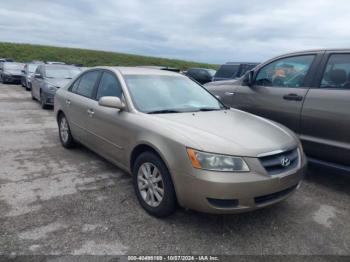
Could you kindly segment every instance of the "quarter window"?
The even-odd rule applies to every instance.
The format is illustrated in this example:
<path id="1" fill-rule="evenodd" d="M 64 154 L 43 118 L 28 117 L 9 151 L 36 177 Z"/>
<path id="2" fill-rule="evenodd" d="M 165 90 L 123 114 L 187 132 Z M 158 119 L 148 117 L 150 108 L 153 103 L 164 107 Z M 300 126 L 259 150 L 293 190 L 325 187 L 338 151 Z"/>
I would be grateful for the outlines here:
<path id="1" fill-rule="evenodd" d="M 323 88 L 347 89 L 350 89 L 350 54 L 335 54 L 331 55 L 327 63 L 327 65 L 321 81 L 320 87 Z"/>
<path id="2" fill-rule="evenodd" d="M 264 67 L 259 71 L 257 76 L 255 80 L 255 85 L 278 87 L 284 87 L 295 88 L 302 87 L 306 76 L 309 70 L 315 55 L 305 55 L 303 56 L 299 56 L 284 58 L 280 59 L 269 64 Z"/>
<path id="3" fill-rule="evenodd" d="M 122 94 L 122 89 L 119 83 L 119 82 L 113 74 L 106 72 L 104 72 L 101 79 L 97 93 L 97 100 L 104 96 L 113 96 L 121 98 Z"/>
<path id="4" fill-rule="evenodd" d="M 77 85 L 76 93 L 83 96 L 90 98 L 92 97 L 93 90 L 97 79 L 100 73 L 99 71 L 90 71 L 92 72 L 88 72 L 81 76 L 78 86 Z"/>

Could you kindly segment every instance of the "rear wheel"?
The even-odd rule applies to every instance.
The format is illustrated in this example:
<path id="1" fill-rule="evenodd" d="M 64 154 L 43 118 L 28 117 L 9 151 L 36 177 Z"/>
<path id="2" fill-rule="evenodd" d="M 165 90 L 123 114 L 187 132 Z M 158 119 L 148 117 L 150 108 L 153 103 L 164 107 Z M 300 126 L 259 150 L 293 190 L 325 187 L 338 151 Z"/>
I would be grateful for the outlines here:
<path id="1" fill-rule="evenodd" d="M 157 217 L 165 217 L 170 215 L 176 210 L 177 202 L 174 188 L 170 174 L 162 159 L 154 153 L 150 152 L 144 152 L 136 159 L 133 170 L 133 182 L 136 195 L 142 207 L 150 214 Z"/>
<path id="2" fill-rule="evenodd" d="M 60 114 L 59 117 L 58 123 L 59 129 L 59 137 L 62 145 L 66 148 L 72 148 L 75 144 L 73 137 L 71 133 L 69 125 L 67 120 L 64 114 Z"/>

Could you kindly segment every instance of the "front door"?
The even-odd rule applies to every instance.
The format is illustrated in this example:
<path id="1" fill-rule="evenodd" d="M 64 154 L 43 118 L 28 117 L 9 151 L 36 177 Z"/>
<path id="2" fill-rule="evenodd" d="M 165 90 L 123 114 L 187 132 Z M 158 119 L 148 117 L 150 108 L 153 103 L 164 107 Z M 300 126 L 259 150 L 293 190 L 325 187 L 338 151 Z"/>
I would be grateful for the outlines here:
<path id="1" fill-rule="evenodd" d="M 308 91 L 308 75 L 315 59 L 316 54 L 307 54 L 309 55 L 291 56 L 278 59 L 262 67 L 257 73 L 252 86 L 239 86 L 236 91 L 233 97 L 233 103 L 234 107 L 278 122 L 288 127 L 296 132 L 300 132 L 300 116 L 303 102 Z"/>
<path id="2" fill-rule="evenodd" d="M 94 144 L 93 147 L 105 157 L 122 165 L 125 161 L 124 147 L 128 140 L 129 135 L 127 129 L 128 125 L 127 124 L 129 113 L 126 111 L 121 111 L 117 109 L 100 106 L 97 101 L 102 97 L 107 96 L 114 96 L 123 100 L 123 94 L 121 86 L 117 78 L 114 74 L 115 73 L 105 70 L 102 75 L 98 86 L 94 103 L 91 103 L 89 110 L 94 113 L 91 117 L 87 127 L 89 131 L 94 138 L 92 140 Z"/>

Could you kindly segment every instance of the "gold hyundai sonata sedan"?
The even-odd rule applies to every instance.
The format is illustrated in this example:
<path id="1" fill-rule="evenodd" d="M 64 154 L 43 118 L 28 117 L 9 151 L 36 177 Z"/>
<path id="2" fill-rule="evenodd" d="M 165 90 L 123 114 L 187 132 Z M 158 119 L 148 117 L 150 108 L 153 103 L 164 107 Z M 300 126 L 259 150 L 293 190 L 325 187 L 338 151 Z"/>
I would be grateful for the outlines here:
<path id="1" fill-rule="evenodd" d="M 176 210 L 177 205 L 203 212 L 214 213 L 232 213 L 248 211 L 271 205 L 286 198 L 297 189 L 302 178 L 306 160 L 298 138 L 288 129 L 276 123 L 242 111 L 228 108 L 201 86 L 187 77 L 173 72 L 152 69 L 124 67 L 97 67 L 85 71 L 78 76 L 68 85 L 58 90 L 55 97 L 54 107 L 59 129 L 59 136 L 63 146 L 70 149 L 76 141 L 84 145 L 131 174 L 136 195 L 142 207 L 150 214 L 159 217 L 167 216 Z"/>

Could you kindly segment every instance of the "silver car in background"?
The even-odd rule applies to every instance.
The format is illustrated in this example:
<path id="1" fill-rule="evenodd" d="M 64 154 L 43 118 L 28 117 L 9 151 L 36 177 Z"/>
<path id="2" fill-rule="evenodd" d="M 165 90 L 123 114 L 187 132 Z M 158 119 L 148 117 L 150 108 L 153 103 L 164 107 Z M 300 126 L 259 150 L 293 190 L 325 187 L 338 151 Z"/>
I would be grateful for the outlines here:
<path id="1" fill-rule="evenodd" d="M 24 65 L 24 69 L 22 71 L 23 74 L 22 75 L 21 82 L 22 86 L 26 88 L 27 91 L 31 90 L 31 81 L 34 74 L 39 64 L 44 64 L 42 63 L 27 63 Z"/>
<path id="2" fill-rule="evenodd" d="M 21 82 L 22 72 L 24 65 L 23 63 L 11 62 L 1 62 L 0 67 L 0 81 L 3 83 L 19 83 Z"/>
<path id="3" fill-rule="evenodd" d="M 276 123 L 242 111 L 228 108 L 201 86 L 184 75 L 172 72 L 152 69 L 120 67 L 98 67 L 84 71 L 68 85 L 58 90 L 55 99 L 54 107 L 59 129 L 59 135 L 62 145 L 67 148 L 73 147 L 75 140 L 88 147 L 132 175 L 133 183 L 136 195 L 142 207 L 150 214 L 160 217 L 169 215 L 176 210 L 176 205 L 204 212 L 217 213 L 233 213 L 253 210 L 274 204 L 290 196 L 298 187 L 302 178 L 306 160 L 298 138 L 288 129 Z"/>
<path id="4" fill-rule="evenodd" d="M 35 71 L 34 77 L 31 78 L 31 91 L 32 99 L 40 102 L 42 108 L 44 109 L 49 106 L 53 106 L 54 98 L 56 91 L 70 82 L 74 77 L 78 75 L 81 71 L 78 67 L 66 65 L 54 64 L 39 64 Z"/>

